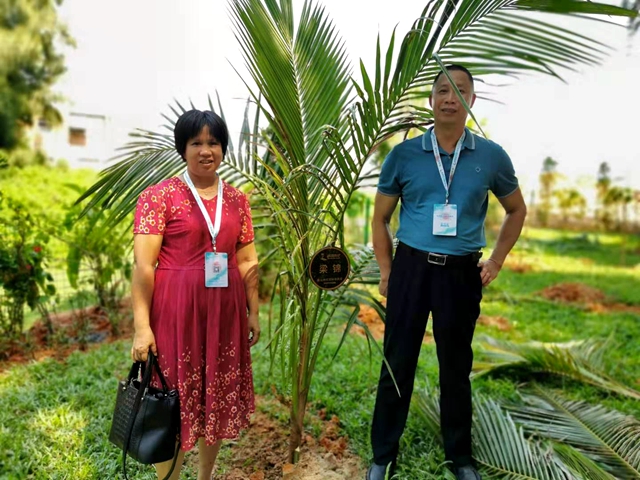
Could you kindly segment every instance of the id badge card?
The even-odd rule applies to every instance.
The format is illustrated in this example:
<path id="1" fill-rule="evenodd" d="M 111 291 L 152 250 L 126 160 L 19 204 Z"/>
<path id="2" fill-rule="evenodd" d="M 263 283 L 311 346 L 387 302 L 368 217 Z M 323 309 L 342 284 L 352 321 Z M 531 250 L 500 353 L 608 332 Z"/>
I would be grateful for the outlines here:
<path id="1" fill-rule="evenodd" d="M 228 287 L 228 266 L 227 262 L 228 260 L 227 253 L 223 253 L 205 252 L 205 286 L 209 288 L 222 287 Z"/>
<path id="2" fill-rule="evenodd" d="M 453 204 L 434 204 L 433 229 L 433 235 L 442 236 L 457 236 L 457 205 Z"/>

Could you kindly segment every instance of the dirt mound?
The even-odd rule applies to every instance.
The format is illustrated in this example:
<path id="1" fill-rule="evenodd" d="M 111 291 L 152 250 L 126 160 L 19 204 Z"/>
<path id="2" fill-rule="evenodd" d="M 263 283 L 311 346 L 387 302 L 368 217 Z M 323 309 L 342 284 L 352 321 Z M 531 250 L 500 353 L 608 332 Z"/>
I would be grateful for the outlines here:
<path id="1" fill-rule="evenodd" d="M 561 283 L 547 288 L 538 293 L 543 297 L 548 299 L 565 303 L 578 304 L 583 305 L 589 312 L 596 313 L 606 313 L 619 312 L 640 315 L 640 305 L 632 305 L 616 302 L 597 289 L 580 283 Z"/>
<path id="2" fill-rule="evenodd" d="M 517 254 L 511 253 L 507 258 L 503 266 L 504 267 L 515 273 L 525 273 L 530 272 L 534 270 L 534 265 L 525 260 L 523 257 Z"/>
<path id="3" fill-rule="evenodd" d="M 546 288 L 540 292 L 541 296 L 547 299 L 567 303 L 581 303 L 586 304 L 607 303 L 607 298 L 604 293 L 597 289 L 580 283 L 561 283 Z"/>
<path id="4" fill-rule="evenodd" d="M 361 304 L 358 319 L 365 324 L 372 335 L 377 340 L 382 340 L 384 337 L 384 330 L 385 326 L 377 312 L 373 308 L 363 304 Z M 351 332 L 366 337 L 367 335 L 364 328 L 358 325 L 353 325 Z M 425 343 L 430 343 L 434 338 L 428 333 L 425 333 L 423 341 Z"/>
<path id="5" fill-rule="evenodd" d="M 230 447 L 230 458 L 225 458 L 226 472 L 215 477 L 224 480 L 273 480 L 277 479 L 298 480 L 339 480 L 347 478 L 362 478 L 364 475 L 359 458 L 348 451 L 348 439 L 339 434 L 339 419 L 334 416 L 328 420 L 321 420 L 327 414 L 321 410 L 315 420 L 323 423 L 323 432 L 318 440 L 307 433 L 304 439 L 300 461 L 294 465 L 285 462 L 288 450 L 288 433 L 285 426 L 263 412 L 258 407 L 258 412 L 253 416 L 250 427 L 235 444 Z M 282 409 L 282 414 L 286 413 L 284 407 L 273 401 L 257 396 L 256 401 L 258 405 L 268 405 L 268 411 Z M 187 461 L 197 468 L 197 457 L 191 454 Z"/>
<path id="6" fill-rule="evenodd" d="M 501 331 L 509 331 L 513 328 L 511 324 L 506 318 L 499 316 L 494 316 L 480 315 L 477 322 L 482 325 L 487 326 L 494 327 Z"/>

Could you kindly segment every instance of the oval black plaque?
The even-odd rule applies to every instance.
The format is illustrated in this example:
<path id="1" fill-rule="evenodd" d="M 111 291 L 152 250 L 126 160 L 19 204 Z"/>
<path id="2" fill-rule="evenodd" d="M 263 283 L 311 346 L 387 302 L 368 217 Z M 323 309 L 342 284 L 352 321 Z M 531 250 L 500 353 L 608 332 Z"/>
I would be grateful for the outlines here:
<path id="1" fill-rule="evenodd" d="M 311 261 L 309 268 L 309 274 L 312 281 L 318 288 L 325 290 L 332 290 L 338 288 L 348 279 L 350 272 L 350 263 L 347 254 L 339 248 L 335 247 L 325 247 L 315 253 Z"/>

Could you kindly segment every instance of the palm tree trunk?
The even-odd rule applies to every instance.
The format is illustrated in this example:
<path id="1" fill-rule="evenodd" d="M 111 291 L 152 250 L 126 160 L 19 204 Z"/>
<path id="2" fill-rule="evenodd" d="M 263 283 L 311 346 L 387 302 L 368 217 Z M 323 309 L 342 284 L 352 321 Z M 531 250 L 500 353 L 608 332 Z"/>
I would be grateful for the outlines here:
<path id="1" fill-rule="evenodd" d="M 288 461 L 293 464 L 298 463 L 302 438 L 304 430 L 304 420 L 308 398 L 309 387 L 308 389 L 309 362 L 313 336 L 308 324 L 309 318 L 303 314 L 302 331 L 298 353 L 297 377 L 293 393 L 294 397 L 291 408 L 290 417 L 290 423 L 291 427 L 288 457 Z"/>
<path id="2" fill-rule="evenodd" d="M 291 418 L 291 428 L 289 441 L 288 462 L 294 464 L 299 461 L 300 453 L 300 448 L 302 441 L 302 437 L 304 430 L 304 419 L 306 408 L 308 390 L 305 389 L 300 391 L 297 400 L 297 408 L 294 407 L 292 401 Z"/>

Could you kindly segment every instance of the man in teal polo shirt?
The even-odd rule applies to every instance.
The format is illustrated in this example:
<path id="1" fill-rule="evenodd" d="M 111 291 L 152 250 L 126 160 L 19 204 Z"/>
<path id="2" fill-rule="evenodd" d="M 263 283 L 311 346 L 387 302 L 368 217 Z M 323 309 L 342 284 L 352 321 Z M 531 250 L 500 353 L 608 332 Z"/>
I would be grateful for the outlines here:
<path id="1" fill-rule="evenodd" d="M 384 352 L 400 391 L 400 396 L 386 365 L 382 365 L 372 426 L 373 462 L 367 473 L 367 480 L 384 480 L 386 471 L 393 472 L 410 404 L 417 362 L 428 318 L 431 312 L 440 372 L 440 389 L 441 425 L 446 457 L 459 480 L 478 480 L 480 476 L 472 465 L 471 446 L 471 387 L 469 378 L 473 357 L 471 344 L 482 297 L 482 289 L 496 278 L 506 257 L 518 239 L 526 216 L 526 208 L 510 158 L 498 144 L 475 135 L 465 127 L 467 113 L 446 76 L 441 73 L 434 83 L 430 98 L 434 116 L 434 127 L 421 136 L 403 142 L 395 147 L 384 161 L 379 181 L 372 224 L 374 249 L 381 273 L 380 293 L 388 299 L 384 344 Z M 489 190 L 494 193 L 507 213 L 491 258 L 480 262 L 480 251 L 486 244 L 484 230 Z M 466 102 L 472 107 L 475 100 L 473 77 L 467 69 L 457 64 L 446 67 Z M 401 198 L 397 254 L 392 258 L 392 236 L 388 222 Z"/>

